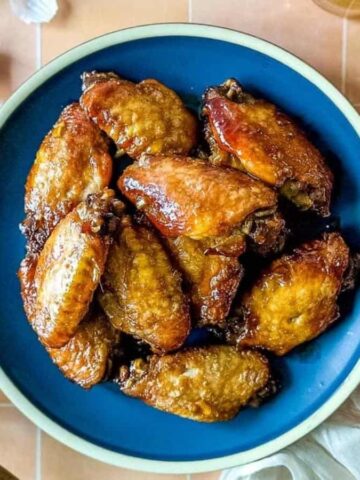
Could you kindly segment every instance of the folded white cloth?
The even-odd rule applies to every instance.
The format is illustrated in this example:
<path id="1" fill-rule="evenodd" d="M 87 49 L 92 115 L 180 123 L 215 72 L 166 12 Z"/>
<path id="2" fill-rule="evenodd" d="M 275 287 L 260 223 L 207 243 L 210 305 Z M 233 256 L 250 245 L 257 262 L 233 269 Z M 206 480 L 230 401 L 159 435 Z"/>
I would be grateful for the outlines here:
<path id="1" fill-rule="evenodd" d="M 58 9 L 57 0 L 10 0 L 10 4 L 14 14 L 26 23 L 39 23 L 48 22 L 54 17 Z"/>
<path id="2" fill-rule="evenodd" d="M 345 403 L 324 423 L 305 437 L 294 444 L 275 454 L 263 459 L 249 464 L 224 471 L 218 480 L 360 480 L 360 386 Z"/>

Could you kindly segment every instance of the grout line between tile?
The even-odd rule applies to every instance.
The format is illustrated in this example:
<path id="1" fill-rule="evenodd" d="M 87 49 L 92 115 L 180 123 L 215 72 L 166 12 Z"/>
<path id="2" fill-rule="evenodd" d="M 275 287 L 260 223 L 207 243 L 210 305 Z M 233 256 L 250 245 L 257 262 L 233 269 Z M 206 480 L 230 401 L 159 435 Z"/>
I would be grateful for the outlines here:
<path id="1" fill-rule="evenodd" d="M 36 27 L 36 69 L 38 70 L 42 65 L 42 35 L 41 24 L 37 22 Z"/>
<path id="2" fill-rule="evenodd" d="M 4 402 L 1 402 L 0 404 L 0 408 L 6 408 L 13 407 L 13 404 Z"/>
<path id="3" fill-rule="evenodd" d="M 191 24 L 192 20 L 192 0 L 188 0 L 188 20 Z"/>
<path id="4" fill-rule="evenodd" d="M 191 477 L 191 475 L 189 474 L 186 475 L 186 480 L 192 480 Z"/>
<path id="5" fill-rule="evenodd" d="M 36 438 L 35 459 L 35 480 L 41 480 L 42 476 L 41 466 L 42 452 L 42 436 L 41 429 L 37 428 L 36 431 Z"/>
<path id="6" fill-rule="evenodd" d="M 346 88 L 347 66 L 348 42 L 348 17 L 354 4 L 356 0 L 352 0 L 349 4 L 345 12 L 342 23 L 342 54 L 341 77 L 341 90 L 344 95 L 346 92 Z"/>

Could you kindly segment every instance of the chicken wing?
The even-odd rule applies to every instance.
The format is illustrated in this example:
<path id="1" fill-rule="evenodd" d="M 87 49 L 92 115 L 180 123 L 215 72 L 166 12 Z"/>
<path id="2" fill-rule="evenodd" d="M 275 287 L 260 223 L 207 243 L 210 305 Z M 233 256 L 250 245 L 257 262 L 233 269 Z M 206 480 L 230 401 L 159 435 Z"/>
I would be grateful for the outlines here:
<path id="1" fill-rule="evenodd" d="M 245 294 L 242 300 L 242 306 L 244 322 L 239 335 L 229 336 L 233 338 L 237 337 L 237 344 L 241 346 L 253 346 L 267 349 L 278 355 L 284 355 L 296 346 L 317 336 L 338 318 L 338 308 L 336 301 L 342 286 L 343 276 L 349 264 L 349 250 L 339 233 L 324 234 L 322 238 L 302 245 L 289 255 L 285 255 L 272 262 L 268 269 L 263 272 L 250 291 Z"/>
<path id="2" fill-rule="evenodd" d="M 236 170 L 213 166 L 209 162 L 187 157 L 143 156 L 139 161 L 127 167 L 118 181 L 118 185 L 122 192 L 138 209 L 142 210 L 157 229 L 165 236 L 171 237 L 186 236 L 196 239 L 202 239 L 215 236 L 225 236 L 231 234 L 233 230 L 246 223 L 249 230 L 249 218 L 266 217 L 272 218 L 277 206 L 277 194 L 262 183 Z"/>
<path id="3" fill-rule="evenodd" d="M 211 159 L 214 164 L 231 166 L 246 172 L 272 186 L 278 187 L 283 195 L 290 199 L 302 210 L 312 209 L 324 216 L 328 216 L 333 181 L 333 177 L 322 156 L 290 118 L 278 110 L 276 106 L 264 100 L 255 99 L 243 90 L 236 80 L 230 79 L 218 87 L 208 89 L 204 94 L 203 114 L 206 119 L 205 133 L 213 153 Z"/>
<path id="4" fill-rule="evenodd" d="M 235 416 L 241 407 L 245 406 L 256 393 L 265 387 L 270 378 L 269 366 L 265 357 L 256 351 L 247 350 L 237 351 L 235 347 L 220 345 L 203 347 L 191 348 L 163 356 L 152 355 L 147 363 L 139 358 L 131 363 L 130 368 L 124 367 L 120 370 L 120 384 L 122 391 L 128 395 L 136 397 L 161 410 L 198 421 L 209 422 L 228 420 Z"/>
<path id="5" fill-rule="evenodd" d="M 65 108 L 54 126 L 44 139 L 37 153 L 35 161 L 28 176 L 26 184 L 25 206 L 26 218 L 21 227 L 28 240 L 32 251 L 40 251 L 47 238 L 58 222 L 90 194 L 101 192 L 109 183 L 112 172 L 112 160 L 109 154 L 107 142 L 103 133 L 87 116 L 78 103 L 74 103 Z"/>
<path id="6" fill-rule="evenodd" d="M 103 379 L 108 370 L 111 363 L 111 349 L 119 340 L 119 333 L 114 330 L 104 315 L 100 314 L 94 314 L 83 320 L 78 327 L 74 335 L 67 344 L 60 348 L 53 348 L 47 347 L 47 351 L 53 361 L 67 378 L 75 382 L 84 388 L 89 388 L 98 383 Z"/>
<path id="7" fill-rule="evenodd" d="M 65 345 L 75 333 L 78 325 L 87 312 L 95 290 L 103 273 L 108 250 L 109 240 L 108 232 L 116 228 L 116 216 L 112 214 L 112 209 L 121 209 L 123 205 L 118 201 L 114 201 L 112 190 L 107 190 L 101 195 L 90 195 L 86 202 L 82 202 L 57 225 L 38 256 L 29 254 L 20 267 L 19 277 L 22 284 L 22 292 L 25 308 L 30 322 L 37 333 L 42 343 L 49 347 L 59 348 Z"/>
<path id="8" fill-rule="evenodd" d="M 82 106 L 98 126 L 108 134 L 116 144 L 120 153 L 126 153 L 133 158 L 137 158 L 143 153 L 187 154 L 195 146 L 197 139 L 197 122 L 195 118 L 185 107 L 176 93 L 156 80 L 148 79 L 137 84 L 123 79 L 112 73 L 103 73 L 91 72 L 83 74 L 84 92 L 80 100 Z"/>
<path id="9" fill-rule="evenodd" d="M 165 240 L 173 256 L 175 263 L 183 274 L 188 289 L 191 302 L 193 316 L 198 325 L 215 325 L 222 326 L 229 312 L 232 301 L 234 297 L 243 274 L 243 270 L 237 258 L 216 254 L 207 254 L 202 242 L 186 237 L 179 237 L 173 239 L 169 238 Z"/>
<path id="10" fill-rule="evenodd" d="M 179 348 L 185 340 L 190 330 L 190 320 L 188 303 L 181 289 L 181 275 L 172 266 L 169 258 L 160 241 L 152 230 L 144 226 L 132 225 L 128 217 L 124 222 L 119 236 L 112 246 L 110 251 L 102 284 L 102 289 L 99 293 L 98 298 L 103 309 L 112 323 L 115 327 L 148 343 L 154 351 L 163 352 Z"/>

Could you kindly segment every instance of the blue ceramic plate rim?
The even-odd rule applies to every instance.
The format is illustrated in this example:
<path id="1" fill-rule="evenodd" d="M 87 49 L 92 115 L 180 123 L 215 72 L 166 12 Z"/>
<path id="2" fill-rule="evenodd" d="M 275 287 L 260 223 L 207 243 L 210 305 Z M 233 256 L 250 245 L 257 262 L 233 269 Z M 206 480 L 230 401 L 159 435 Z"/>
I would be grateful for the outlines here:
<path id="1" fill-rule="evenodd" d="M 208 460 L 192 461 L 163 461 L 144 459 L 118 453 L 93 444 L 70 432 L 53 421 L 31 403 L 0 368 L 0 387 L 17 408 L 34 423 L 44 431 L 59 441 L 83 454 L 107 463 L 136 470 L 160 473 L 196 473 L 222 469 L 255 461 L 271 454 L 289 445 L 302 437 L 315 428 L 337 409 L 360 383 L 360 359 L 345 379 L 328 400 L 321 405 L 315 412 L 295 427 L 276 438 L 257 447 L 239 453 Z M 314 69 L 295 56 L 277 46 L 256 37 L 229 29 L 199 24 L 168 23 L 139 26 L 113 32 L 91 40 L 63 54 L 39 70 L 20 87 L 8 100 L 0 110 L 0 128 L 27 97 L 47 80 L 65 67 L 90 54 L 113 45 L 146 38 L 168 36 L 192 36 L 219 40 L 243 46 L 262 53 L 284 64 L 298 73 L 315 85 L 333 102 L 347 119 L 356 132 L 360 135 L 360 117 L 349 102 L 333 85 Z"/>

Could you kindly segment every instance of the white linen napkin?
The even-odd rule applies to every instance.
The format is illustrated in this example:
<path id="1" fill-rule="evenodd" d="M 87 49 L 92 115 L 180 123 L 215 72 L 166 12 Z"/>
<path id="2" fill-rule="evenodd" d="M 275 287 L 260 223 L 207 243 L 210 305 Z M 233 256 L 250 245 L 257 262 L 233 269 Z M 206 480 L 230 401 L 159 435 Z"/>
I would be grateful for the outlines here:
<path id="1" fill-rule="evenodd" d="M 360 386 L 352 395 L 331 417 L 315 430 L 302 439 L 278 453 L 258 461 L 242 466 L 226 470 L 222 473 L 219 480 L 360 480 Z"/>

